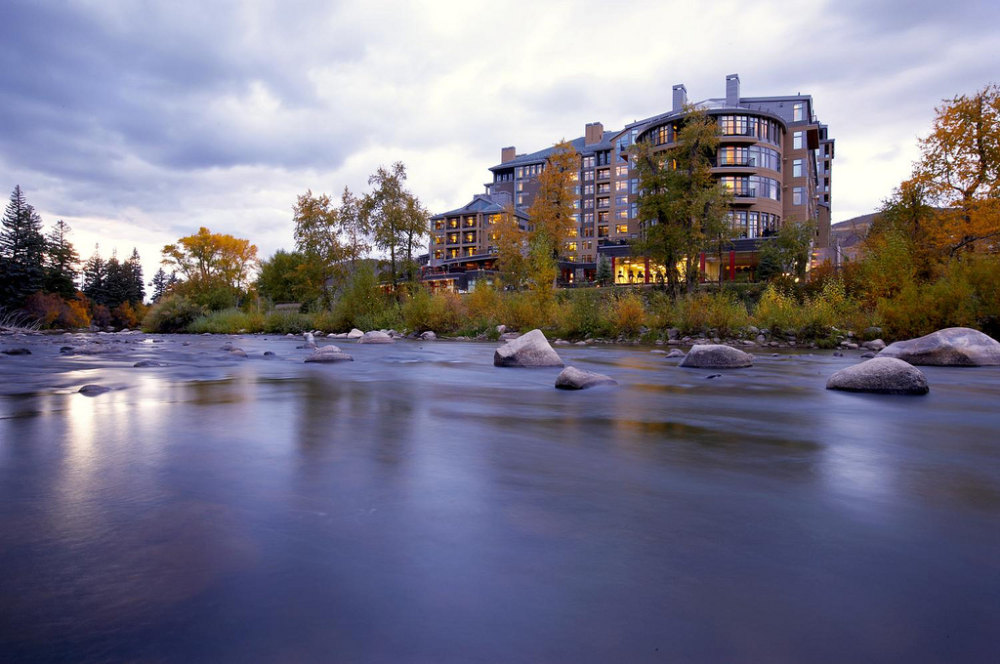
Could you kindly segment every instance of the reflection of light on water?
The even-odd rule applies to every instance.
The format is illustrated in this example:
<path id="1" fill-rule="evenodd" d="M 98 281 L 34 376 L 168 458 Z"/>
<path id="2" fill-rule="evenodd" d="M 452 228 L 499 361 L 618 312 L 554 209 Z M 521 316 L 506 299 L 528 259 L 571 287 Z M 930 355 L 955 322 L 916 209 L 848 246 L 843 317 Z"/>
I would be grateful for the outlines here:
<path id="1" fill-rule="evenodd" d="M 898 469 L 890 451 L 896 446 L 893 426 L 867 412 L 833 412 L 828 410 L 817 414 L 816 426 L 822 430 L 824 439 L 828 441 L 819 459 L 819 467 L 822 477 L 832 490 L 843 497 L 863 501 L 856 506 L 870 515 L 879 503 L 890 499 L 897 490 Z"/>

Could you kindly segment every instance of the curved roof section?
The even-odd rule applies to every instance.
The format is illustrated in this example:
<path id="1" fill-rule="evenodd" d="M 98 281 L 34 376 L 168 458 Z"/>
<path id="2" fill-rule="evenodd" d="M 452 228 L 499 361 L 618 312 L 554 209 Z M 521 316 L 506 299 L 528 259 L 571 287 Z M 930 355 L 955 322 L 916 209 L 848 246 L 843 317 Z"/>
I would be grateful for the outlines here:
<path id="1" fill-rule="evenodd" d="M 696 109 L 705 111 L 714 116 L 724 114 L 728 112 L 735 113 L 748 113 L 777 121 L 786 131 L 789 124 L 779 115 L 761 106 L 746 103 L 742 103 L 736 106 L 727 105 L 725 99 L 709 99 L 691 105 Z M 626 125 L 626 130 L 637 130 L 637 136 L 645 132 L 664 123 L 682 118 L 686 115 L 686 111 L 671 111 Z"/>

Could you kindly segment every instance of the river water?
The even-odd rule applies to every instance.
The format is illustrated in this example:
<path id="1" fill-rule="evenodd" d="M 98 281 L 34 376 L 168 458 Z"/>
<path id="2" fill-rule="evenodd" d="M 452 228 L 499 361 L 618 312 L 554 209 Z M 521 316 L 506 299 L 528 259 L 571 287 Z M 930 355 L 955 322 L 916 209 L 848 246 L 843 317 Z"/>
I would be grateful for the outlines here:
<path id="1" fill-rule="evenodd" d="M 300 338 L 264 337 L 104 335 L 101 355 L 61 354 L 59 346 L 84 344 L 83 337 L 2 338 L 2 347 L 28 346 L 33 354 L 0 358 L 0 661 L 279 662 L 1000 662 L 1000 368 L 925 368 L 932 391 L 923 397 L 846 394 L 823 389 L 828 375 L 860 358 L 823 352 L 758 356 L 754 368 L 711 373 L 682 367 L 647 348 L 624 346 L 556 347 L 568 364 L 612 375 L 621 386 L 568 393 L 552 388 L 558 369 L 494 369 L 492 344 L 440 341 L 365 346 L 338 342 L 356 361 L 331 365 L 304 364 Z M 219 349 L 229 340 L 250 356 L 237 360 Z M 76 392 L 85 383 L 113 388 L 95 397 Z M 135 368 L 142 358 L 170 366 Z"/>

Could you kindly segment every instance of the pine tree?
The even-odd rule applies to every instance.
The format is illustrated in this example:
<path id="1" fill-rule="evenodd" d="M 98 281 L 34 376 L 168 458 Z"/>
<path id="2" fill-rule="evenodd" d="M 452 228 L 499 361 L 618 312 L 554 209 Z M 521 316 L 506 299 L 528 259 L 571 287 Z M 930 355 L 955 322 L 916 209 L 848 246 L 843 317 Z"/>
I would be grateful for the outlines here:
<path id="1" fill-rule="evenodd" d="M 76 291 L 77 265 L 79 261 L 79 257 L 73 245 L 68 241 L 67 236 L 71 229 L 65 221 L 59 219 L 47 237 L 47 252 L 45 286 L 47 292 L 55 293 L 67 299 L 73 297 Z"/>
<path id="2" fill-rule="evenodd" d="M 100 257 L 97 246 L 95 252 L 84 264 L 82 270 L 82 290 L 85 295 L 96 304 L 107 304 L 109 297 L 107 289 L 107 263 Z"/>
<path id="3" fill-rule="evenodd" d="M 20 306 L 28 295 L 41 290 L 44 284 L 44 265 L 46 242 L 41 230 L 42 220 L 31 205 L 27 203 L 19 185 L 14 188 L 4 214 L 0 231 L 0 305 Z"/>
<path id="4" fill-rule="evenodd" d="M 128 301 L 128 278 L 125 267 L 118 259 L 116 252 L 113 252 L 111 257 L 106 261 L 106 277 L 105 281 L 106 301 L 100 303 L 105 305 L 112 309 L 120 305 L 124 302 Z"/>
<path id="5" fill-rule="evenodd" d="M 151 300 L 155 303 L 159 301 L 166 292 L 168 285 L 168 276 L 161 266 L 157 271 L 149 284 L 152 288 Z"/>
<path id="6" fill-rule="evenodd" d="M 134 248 L 130 257 L 123 265 L 125 276 L 126 290 L 126 297 L 128 302 L 134 305 L 143 303 L 145 292 L 142 268 L 140 257 L 136 248 Z"/>

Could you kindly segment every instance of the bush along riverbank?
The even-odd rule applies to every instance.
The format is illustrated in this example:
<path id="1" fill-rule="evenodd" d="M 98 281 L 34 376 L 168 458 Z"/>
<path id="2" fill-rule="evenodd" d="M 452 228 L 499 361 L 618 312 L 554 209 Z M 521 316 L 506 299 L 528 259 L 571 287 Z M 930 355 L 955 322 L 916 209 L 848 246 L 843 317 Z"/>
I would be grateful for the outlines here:
<path id="1" fill-rule="evenodd" d="M 171 297 L 153 307 L 144 322 L 144 329 L 151 332 L 298 334 L 304 332 L 340 333 L 352 329 L 395 329 L 415 336 L 430 330 L 440 337 L 493 340 L 502 333 L 542 329 L 550 339 L 574 343 L 636 343 L 680 345 L 710 340 L 748 346 L 834 348 L 885 337 L 877 311 L 869 311 L 857 300 L 848 297 L 840 280 L 829 280 L 818 289 L 754 285 L 731 289 L 701 291 L 675 299 L 656 289 L 587 288 L 558 291 L 499 291 L 486 286 L 468 294 L 432 293 L 416 285 L 405 297 L 397 298 L 378 292 L 363 294 L 347 293 L 326 310 L 307 312 L 257 308 L 207 312 L 183 298 Z"/>

